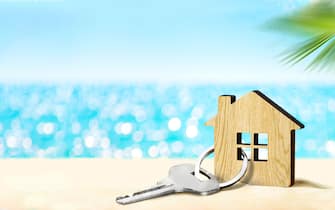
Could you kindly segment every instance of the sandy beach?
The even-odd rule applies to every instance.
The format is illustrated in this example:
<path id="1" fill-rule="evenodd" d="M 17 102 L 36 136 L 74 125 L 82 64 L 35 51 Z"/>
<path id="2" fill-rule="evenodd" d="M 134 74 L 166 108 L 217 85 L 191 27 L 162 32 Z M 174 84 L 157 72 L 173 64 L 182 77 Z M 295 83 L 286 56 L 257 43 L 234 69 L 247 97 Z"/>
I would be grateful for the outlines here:
<path id="1" fill-rule="evenodd" d="M 176 159 L 134 160 L 92 159 L 50 159 L 9 159 L 0 161 L 1 170 L 0 177 L 0 210 L 16 210 L 106 210 L 118 209 L 122 210 L 161 209 L 159 210 L 183 209 L 201 210 L 242 209 L 335 209 L 335 178 L 334 159 L 315 160 L 311 159 L 297 159 L 296 164 L 296 184 L 290 188 L 255 186 L 243 184 L 238 184 L 230 188 L 225 189 L 218 193 L 210 196 L 200 196 L 188 194 L 180 194 L 172 195 L 124 206 L 116 204 L 115 200 L 117 196 L 131 193 L 149 186 L 166 176 L 169 167 L 178 163 L 191 163 L 195 160 Z M 212 160 L 206 160 L 204 165 L 208 170 L 212 170 Z"/>

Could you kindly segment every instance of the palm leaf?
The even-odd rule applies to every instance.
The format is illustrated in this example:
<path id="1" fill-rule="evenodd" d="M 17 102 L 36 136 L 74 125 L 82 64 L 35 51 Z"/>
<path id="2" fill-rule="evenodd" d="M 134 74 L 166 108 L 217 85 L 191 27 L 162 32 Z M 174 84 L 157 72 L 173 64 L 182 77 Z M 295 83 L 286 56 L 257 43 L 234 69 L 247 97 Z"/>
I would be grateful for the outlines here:
<path id="1" fill-rule="evenodd" d="M 266 24 L 266 29 L 277 30 L 287 33 L 293 33 L 301 35 L 308 35 L 310 38 L 306 41 L 295 46 L 290 50 L 284 52 L 281 61 L 287 64 L 295 65 L 305 59 L 314 55 L 316 56 L 307 67 L 306 70 L 314 70 L 316 69 L 323 70 L 327 69 L 334 70 L 333 66 L 335 62 L 335 2 L 328 0 L 324 0 L 310 5 L 288 16 L 275 19 Z"/>
<path id="2" fill-rule="evenodd" d="M 268 29 L 281 31 L 290 33 L 305 34 L 309 34 L 313 35 L 328 32 L 335 32 L 335 6 L 333 2 L 327 1 L 320 1 L 319 3 L 315 3 L 304 8 L 303 9 L 292 14 L 284 17 L 279 17 L 269 22 L 264 26 Z"/>
<path id="3" fill-rule="evenodd" d="M 299 45 L 294 47 L 294 49 L 289 52 L 285 52 L 285 56 L 283 57 L 282 62 L 284 62 L 287 64 L 293 64 L 293 65 L 301 61 L 305 58 L 310 55 L 321 47 L 335 35 L 328 33 L 327 33 L 315 37 Z"/>
<path id="4" fill-rule="evenodd" d="M 309 65 L 307 68 L 307 70 L 311 70 L 319 68 L 317 69 L 319 70 L 326 69 L 328 65 L 329 66 L 333 66 L 333 65 L 335 61 L 335 39 L 332 39 L 328 45 L 324 47 L 324 48 L 318 55 Z"/>

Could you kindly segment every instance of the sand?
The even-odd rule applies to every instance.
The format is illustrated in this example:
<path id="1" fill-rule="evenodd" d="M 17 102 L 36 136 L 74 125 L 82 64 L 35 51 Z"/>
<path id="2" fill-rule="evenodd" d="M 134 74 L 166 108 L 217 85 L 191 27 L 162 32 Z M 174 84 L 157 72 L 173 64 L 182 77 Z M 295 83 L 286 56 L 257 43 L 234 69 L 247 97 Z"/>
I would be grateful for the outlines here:
<path id="1" fill-rule="evenodd" d="M 120 195 L 127 194 L 151 185 L 165 176 L 169 167 L 177 163 L 191 163 L 195 160 L 173 159 L 136 160 L 90 159 L 58 159 L 52 160 L 44 159 L 10 160 L 0 160 L 1 171 L 0 176 L 0 209 L 23 210 L 110 210 L 114 209 L 127 210 L 148 210 L 153 209 L 158 210 L 176 210 L 181 209 L 204 210 L 239 209 L 305 209 L 335 209 L 335 159 L 322 160 L 306 159 L 300 159 L 296 161 L 296 184 L 291 188 L 256 186 L 239 184 L 210 196 L 200 196 L 188 194 L 180 194 L 172 195 L 124 206 L 117 204 L 114 199 Z M 212 160 L 206 160 L 205 165 L 208 170 L 212 169 Z"/>

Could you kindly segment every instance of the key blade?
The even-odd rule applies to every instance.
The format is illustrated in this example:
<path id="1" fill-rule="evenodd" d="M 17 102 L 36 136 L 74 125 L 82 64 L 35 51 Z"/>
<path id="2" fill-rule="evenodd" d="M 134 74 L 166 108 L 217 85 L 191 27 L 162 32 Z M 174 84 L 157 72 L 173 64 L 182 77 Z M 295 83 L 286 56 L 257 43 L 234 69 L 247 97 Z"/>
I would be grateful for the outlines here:
<path id="1" fill-rule="evenodd" d="M 117 197 L 116 200 L 117 203 L 124 205 L 133 203 L 158 197 L 170 194 L 175 192 L 175 188 L 173 184 L 169 184 L 171 185 L 164 185 L 156 186 L 152 188 L 147 189 L 142 191 L 137 192 L 130 196 L 129 195 Z"/>

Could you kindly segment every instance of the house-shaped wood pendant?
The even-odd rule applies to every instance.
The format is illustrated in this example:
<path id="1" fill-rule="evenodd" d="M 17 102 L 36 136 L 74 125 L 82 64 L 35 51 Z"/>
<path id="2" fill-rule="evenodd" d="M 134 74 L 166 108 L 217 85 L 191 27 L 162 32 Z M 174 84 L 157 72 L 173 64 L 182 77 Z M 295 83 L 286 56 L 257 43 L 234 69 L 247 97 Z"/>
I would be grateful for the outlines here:
<path id="1" fill-rule="evenodd" d="M 235 176 L 239 171 L 242 164 L 241 153 L 242 148 L 248 154 L 249 162 L 249 167 L 247 173 L 242 182 L 259 185 L 286 186 L 290 186 L 294 184 L 295 156 L 295 130 L 304 128 L 304 125 L 266 96 L 259 91 L 253 91 L 236 100 L 235 96 L 229 95 L 223 95 L 219 97 L 218 104 L 218 111 L 216 116 L 205 123 L 209 126 L 214 126 L 215 170 L 215 175 L 221 180 L 228 180 Z"/>

